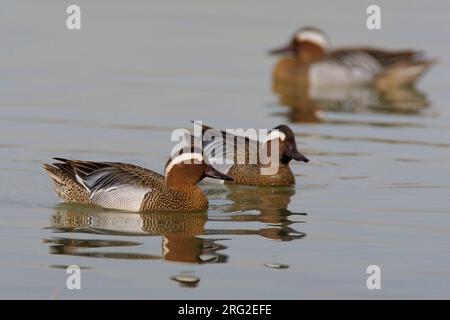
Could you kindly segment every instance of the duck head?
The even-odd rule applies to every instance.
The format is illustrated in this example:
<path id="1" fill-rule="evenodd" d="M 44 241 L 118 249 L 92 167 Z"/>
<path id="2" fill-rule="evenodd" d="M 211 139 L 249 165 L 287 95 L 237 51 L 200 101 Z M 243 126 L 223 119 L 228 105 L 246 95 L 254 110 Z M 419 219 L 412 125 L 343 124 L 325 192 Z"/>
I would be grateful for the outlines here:
<path id="1" fill-rule="evenodd" d="M 269 54 L 273 55 L 282 54 L 289 54 L 294 56 L 303 62 L 313 62 L 320 59 L 326 55 L 330 48 L 330 42 L 326 34 L 317 28 L 311 27 L 305 27 L 298 30 L 293 36 L 290 42 L 286 45 L 269 51 Z"/>
<path id="2" fill-rule="evenodd" d="M 280 163 L 287 164 L 293 159 L 297 161 L 309 162 L 308 158 L 298 151 L 293 131 L 286 125 L 279 125 L 271 130 L 266 140 L 266 144 L 269 150 L 273 140 L 278 139 Z"/>
<path id="3" fill-rule="evenodd" d="M 179 189 L 189 186 L 193 186 L 206 177 L 225 180 L 234 180 L 227 175 L 220 172 L 210 165 L 205 162 L 201 153 L 182 153 L 169 160 L 165 169 L 165 177 L 167 184 L 170 188 Z"/>

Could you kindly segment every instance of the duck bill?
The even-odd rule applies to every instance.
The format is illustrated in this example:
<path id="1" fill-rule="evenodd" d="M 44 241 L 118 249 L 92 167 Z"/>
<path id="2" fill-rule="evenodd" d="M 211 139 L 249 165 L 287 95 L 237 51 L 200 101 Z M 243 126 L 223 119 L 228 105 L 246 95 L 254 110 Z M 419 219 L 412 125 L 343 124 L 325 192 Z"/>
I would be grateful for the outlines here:
<path id="1" fill-rule="evenodd" d="M 210 165 L 209 164 L 205 172 L 205 176 L 210 178 L 223 180 L 227 180 L 232 181 L 233 179 L 233 178 L 219 171 L 212 166 Z"/>
<path id="2" fill-rule="evenodd" d="M 291 43 L 287 45 L 282 47 L 277 48 L 270 50 L 269 51 L 269 55 L 275 55 L 289 53 L 294 53 L 296 50 L 295 45 L 294 47 L 293 43 Z"/>
<path id="3" fill-rule="evenodd" d="M 306 163 L 309 162 L 309 159 L 298 151 L 297 149 L 292 149 L 294 150 L 289 150 L 285 153 L 288 157 L 297 161 L 301 161 Z"/>

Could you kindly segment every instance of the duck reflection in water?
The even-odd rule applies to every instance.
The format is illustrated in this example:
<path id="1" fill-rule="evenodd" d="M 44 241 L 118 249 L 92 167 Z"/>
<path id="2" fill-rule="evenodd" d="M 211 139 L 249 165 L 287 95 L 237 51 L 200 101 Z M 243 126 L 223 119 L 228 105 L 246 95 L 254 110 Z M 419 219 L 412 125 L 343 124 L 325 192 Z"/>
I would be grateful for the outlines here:
<path id="1" fill-rule="evenodd" d="M 252 235 L 258 235 L 267 239 L 283 241 L 289 241 L 303 238 L 305 234 L 292 228 L 292 224 L 304 221 L 290 221 L 290 217 L 303 214 L 293 213 L 287 209 L 291 197 L 295 194 L 295 189 L 288 187 L 269 187 L 229 186 L 214 191 L 206 189 L 211 199 L 231 200 L 230 204 L 211 206 L 214 212 L 222 212 L 227 214 L 220 215 L 210 212 L 209 216 L 203 213 L 137 213 L 113 211 L 90 207 L 68 204 L 61 204 L 52 216 L 50 228 L 59 234 L 70 233 L 84 233 L 101 235 L 102 239 L 90 238 L 54 237 L 44 240 L 50 247 L 50 253 L 57 254 L 102 258 L 153 260 L 159 260 L 197 264 L 212 263 L 227 263 L 228 255 L 219 252 L 227 248 L 222 242 L 230 239 L 218 238 L 204 238 L 209 236 Z M 134 249 L 138 249 L 143 243 L 135 238 L 140 236 L 162 236 L 162 254 L 136 253 Z M 213 224 L 217 222 L 260 222 L 265 226 L 261 228 L 251 229 L 229 229 L 223 228 L 223 223 L 219 229 L 205 228 L 207 221 Z M 108 240 L 103 237 L 107 235 L 114 236 L 134 237 L 132 240 Z"/>
<path id="2" fill-rule="evenodd" d="M 217 252 L 227 247 L 217 243 L 224 239 L 204 239 L 197 236 L 205 233 L 204 227 L 208 217 L 203 213 L 138 213 L 110 211 L 90 207 L 62 204 L 51 217 L 51 228 L 59 232 L 84 233 L 103 235 L 135 237 L 140 236 L 162 236 L 162 255 L 154 255 L 143 253 L 134 253 L 132 248 L 143 244 L 138 241 L 115 240 L 95 239 L 77 239 L 62 237 L 56 237 L 43 241 L 50 244 L 50 252 L 54 254 L 75 255 L 79 256 L 103 258 L 161 260 L 198 264 L 207 263 L 222 263 L 227 262 L 228 256 Z M 110 250 L 101 251 L 102 248 L 114 248 L 114 251 Z M 122 248 L 126 248 L 128 252 L 123 252 Z"/>
<path id="3" fill-rule="evenodd" d="M 207 192 L 211 200 L 216 198 L 229 200 L 229 204 L 221 205 L 216 208 L 227 215 L 220 214 L 210 215 L 209 220 L 214 221 L 249 222 L 259 222 L 264 224 L 263 228 L 256 230 L 207 230 L 216 234 L 239 234 L 254 235 L 256 234 L 268 239 L 283 241 L 289 241 L 303 238 L 306 234 L 302 232 L 295 230 L 292 225 L 305 222 L 302 220 L 298 220 L 298 217 L 306 216 L 306 213 L 295 213 L 287 209 L 290 202 L 291 198 L 295 193 L 295 189 L 291 187 L 272 187 L 268 186 L 258 187 L 239 185 L 232 185 L 226 187 L 222 194 L 213 195 Z M 214 203 L 210 208 L 215 208 Z"/>
<path id="4" fill-rule="evenodd" d="M 364 86 L 343 86 L 324 89 L 310 88 L 301 82 L 281 80 L 273 78 L 273 90 L 278 96 L 280 105 L 289 107 L 289 111 L 286 114 L 290 121 L 296 123 L 314 123 L 329 122 L 327 123 L 340 122 L 337 120 L 325 120 L 323 112 L 370 113 L 410 115 L 417 115 L 422 113 L 430 104 L 426 95 L 415 88 L 411 87 L 399 87 L 388 90 L 380 90 L 372 87 Z"/>

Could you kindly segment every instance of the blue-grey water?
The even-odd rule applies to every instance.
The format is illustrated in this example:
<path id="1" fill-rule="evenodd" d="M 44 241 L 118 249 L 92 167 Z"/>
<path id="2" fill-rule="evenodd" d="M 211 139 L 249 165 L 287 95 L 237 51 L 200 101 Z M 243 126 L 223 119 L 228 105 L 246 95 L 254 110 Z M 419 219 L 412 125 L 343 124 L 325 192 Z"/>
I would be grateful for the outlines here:
<path id="1" fill-rule="evenodd" d="M 450 120 L 448 3 L 444 1 L 377 1 L 382 10 L 382 30 L 369 31 L 365 26 L 367 1 L 330 2 L 326 1 L 167 1 L 75 1 L 82 9 L 82 30 L 69 32 L 65 27 L 67 1 L 5 1 L 0 6 L 0 298 L 65 299 L 90 298 L 269 298 L 273 299 L 336 298 L 450 298 Z M 210 199 L 209 213 L 188 215 L 135 214 L 60 205 L 41 164 L 56 156 L 88 160 L 131 162 L 161 172 L 173 143 L 169 139 L 173 128 L 190 127 L 193 118 L 221 128 L 271 128 L 284 122 L 294 129 L 299 147 L 311 160 L 308 164 L 292 163 L 297 182 L 295 188 L 268 188 L 204 186 Z M 417 90 L 384 96 L 370 91 L 320 92 L 313 103 L 283 92 L 273 93 L 270 74 L 276 59 L 266 55 L 267 49 L 285 43 L 296 28 L 307 24 L 325 29 L 335 45 L 365 44 L 395 48 L 420 48 L 441 61 L 419 83 Z M 65 267 L 78 264 L 82 269 L 81 290 L 67 290 Z M 367 290 L 366 267 L 377 264 L 381 269 L 381 290 Z M 170 278 L 179 275 L 199 277 L 197 285 L 184 286 Z M 275 268 L 279 263 L 289 268 Z"/>

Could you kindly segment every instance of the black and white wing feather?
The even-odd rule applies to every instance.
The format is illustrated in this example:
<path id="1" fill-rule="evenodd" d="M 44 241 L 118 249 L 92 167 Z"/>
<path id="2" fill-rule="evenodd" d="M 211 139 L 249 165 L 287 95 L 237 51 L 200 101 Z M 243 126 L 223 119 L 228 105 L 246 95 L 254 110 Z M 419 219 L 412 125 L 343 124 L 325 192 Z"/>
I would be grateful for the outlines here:
<path id="1" fill-rule="evenodd" d="M 207 162 L 212 165 L 218 170 L 226 174 L 235 163 L 249 163 L 252 159 L 256 163 L 258 154 L 259 142 L 255 139 L 250 138 L 244 135 L 238 135 L 221 130 L 215 129 L 205 125 L 202 125 L 203 141 L 203 154 Z"/>

